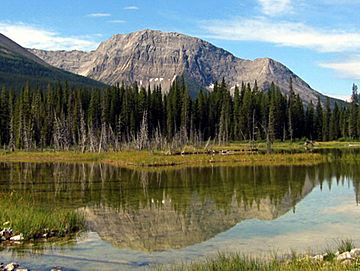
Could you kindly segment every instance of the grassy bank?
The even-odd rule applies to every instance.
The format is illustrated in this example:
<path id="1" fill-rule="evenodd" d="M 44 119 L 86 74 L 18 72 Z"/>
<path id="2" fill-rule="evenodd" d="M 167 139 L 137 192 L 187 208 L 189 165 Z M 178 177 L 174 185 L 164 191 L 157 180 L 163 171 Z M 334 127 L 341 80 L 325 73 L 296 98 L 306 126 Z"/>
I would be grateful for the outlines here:
<path id="1" fill-rule="evenodd" d="M 31 199 L 25 199 L 12 193 L 10 194 L 0 194 L 0 228 L 11 228 L 14 235 L 22 234 L 25 241 L 34 239 L 38 239 L 46 237 L 64 237 L 81 231 L 85 226 L 84 216 L 72 210 L 66 210 L 58 208 L 54 208 L 51 206 L 46 207 L 33 205 Z"/>
<path id="2" fill-rule="evenodd" d="M 320 271 L 346 271 L 359 270 L 359 265 L 360 263 L 359 258 L 351 263 L 345 264 L 332 259 L 321 261 L 317 261 L 310 259 L 293 258 L 293 259 L 286 261 L 282 261 L 274 260 L 266 262 L 267 261 L 253 259 L 237 255 L 231 255 L 229 256 L 221 255 L 214 259 L 210 259 L 201 263 L 196 263 L 179 267 L 159 269 L 159 271 L 171 270 L 174 271 L 242 271 Z"/>

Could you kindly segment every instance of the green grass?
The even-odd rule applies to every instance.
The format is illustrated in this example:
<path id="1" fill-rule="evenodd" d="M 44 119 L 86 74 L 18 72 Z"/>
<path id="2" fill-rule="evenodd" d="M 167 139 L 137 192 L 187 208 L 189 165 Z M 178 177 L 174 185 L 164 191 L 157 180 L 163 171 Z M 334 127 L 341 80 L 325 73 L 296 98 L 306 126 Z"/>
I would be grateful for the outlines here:
<path id="1" fill-rule="evenodd" d="M 72 210 L 66 210 L 49 206 L 46 207 L 42 206 L 34 206 L 31 199 L 25 199 L 13 194 L 0 194 L 0 228 L 5 227 L 11 227 L 16 234 L 23 234 L 25 240 L 41 238 L 43 234 L 52 232 L 52 237 L 64 237 L 73 234 L 82 230 L 85 228 L 85 220 L 83 215 Z"/>
<path id="2" fill-rule="evenodd" d="M 220 255 L 214 259 L 209 259 L 203 262 L 171 268 L 162 267 L 157 270 L 188 271 L 240 271 L 244 270 L 249 271 L 298 271 L 302 270 L 311 271 L 323 271 L 327 270 L 338 271 L 345 271 L 359 270 L 359 260 L 351 264 L 347 265 L 342 264 L 335 261 L 328 261 L 318 262 L 308 259 L 294 258 L 288 261 L 280 261 L 276 260 L 266 261 L 260 260 L 238 255 Z"/>
<path id="3" fill-rule="evenodd" d="M 324 261 L 326 261 L 330 262 L 335 260 L 336 259 L 336 255 L 333 251 L 332 249 L 328 248 L 325 251 L 324 257 Z"/>
<path id="4" fill-rule="evenodd" d="M 355 247 L 353 241 L 350 239 L 344 239 L 346 240 L 342 240 L 338 241 L 338 245 L 337 248 L 340 254 L 344 252 L 349 252 Z"/>

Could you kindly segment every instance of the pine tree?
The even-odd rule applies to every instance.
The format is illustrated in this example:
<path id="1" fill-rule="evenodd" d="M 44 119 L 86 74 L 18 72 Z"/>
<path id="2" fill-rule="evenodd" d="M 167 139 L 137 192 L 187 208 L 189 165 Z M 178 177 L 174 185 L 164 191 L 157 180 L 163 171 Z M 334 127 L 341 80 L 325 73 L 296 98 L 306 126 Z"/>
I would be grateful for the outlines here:
<path id="1" fill-rule="evenodd" d="M 327 140 L 335 140 L 339 138 L 340 136 L 340 113 L 339 108 L 336 102 L 335 103 L 334 108 L 332 113 L 331 114 L 329 128 L 329 139 Z"/>
<path id="2" fill-rule="evenodd" d="M 9 143 L 9 139 L 10 135 L 9 136 L 10 120 L 11 116 L 10 115 L 9 94 L 5 87 L 3 87 L 1 92 L 0 95 L 0 145 L 6 145 Z"/>
<path id="3" fill-rule="evenodd" d="M 323 118 L 323 112 L 321 102 L 319 97 L 318 100 L 316 108 L 314 125 L 315 133 L 315 139 L 318 140 L 322 140 Z"/>
<path id="4" fill-rule="evenodd" d="M 323 115 L 322 128 L 322 140 L 324 141 L 328 141 L 330 137 L 330 125 L 331 115 L 330 100 L 331 99 L 327 98 L 326 105 Z"/>
<path id="5" fill-rule="evenodd" d="M 349 136 L 353 139 L 357 137 L 357 118 L 358 112 L 357 114 L 358 108 L 359 99 L 358 94 L 358 89 L 357 85 L 353 84 L 352 91 L 351 103 L 350 107 L 349 118 Z"/>
<path id="6" fill-rule="evenodd" d="M 296 115 L 296 111 L 295 104 L 296 96 L 293 90 L 292 82 L 292 78 L 290 76 L 290 88 L 288 102 L 288 107 L 287 105 L 288 111 L 288 127 L 290 139 L 292 142 L 294 138 L 294 127 L 296 127 L 296 120 L 297 116 Z"/>
<path id="7" fill-rule="evenodd" d="M 309 139 L 313 140 L 316 136 L 316 132 L 314 132 L 315 122 L 315 115 L 314 106 L 311 100 L 310 103 L 307 107 L 305 117 L 305 136 Z"/>
<path id="8" fill-rule="evenodd" d="M 231 109 L 231 100 L 230 93 L 226 92 L 224 92 L 224 94 L 221 111 L 220 117 L 219 130 L 219 145 L 221 144 L 228 143 L 230 134 L 229 131 L 231 123 L 231 113 L 230 115 Z"/>
<path id="9" fill-rule="evenodd" d="M 240 118 L 241 120 L 240 113 L 240 102 L 241 104 L 240 97 L 240 92 L 238 86 L 235 86 L 234 95 L 234 103 L 233 114 L 234 120 L 233 131 L 234 139 L 237 140 L 241 139 L 240 127 Z"/>
<path id="10" fill-rule="evenodd" d="M 187 143 L 189 138 L 190 129 L 191 113 L 191 100 L 187 89 L 184 82 L 184 85 L 182 86 L 181 103 L 181 139 L 183 143 Z"/>

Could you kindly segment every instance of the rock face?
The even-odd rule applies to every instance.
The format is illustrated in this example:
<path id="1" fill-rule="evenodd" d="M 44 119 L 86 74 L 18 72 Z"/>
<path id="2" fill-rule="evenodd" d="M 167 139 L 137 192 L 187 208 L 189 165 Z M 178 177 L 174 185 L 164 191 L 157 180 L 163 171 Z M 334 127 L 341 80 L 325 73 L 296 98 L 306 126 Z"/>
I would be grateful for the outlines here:
<path id="1" fill-rule="evenodd" d="M 210 88 L 215 81 L 221 81 L 224 76 L 230 86 L 241 85 L 242 82 L 254 84 L 256 79 L 259 86 L 267 90 L 272 81 L 279 86 L 283 93 L 287 94 L 289 90 L 289 81 L 292 77 L 294 91 L 299 94 L 305 102 L 316 102 L 318 96 L 324 101 L 325 97 L 314 90 L 305 82 L 286 67 L 280 63 L 268 58 L 260 58 L 253 61 L 240 59 L 230 53 L 203 40 L 173 32 L 169 33 L 151 30 L 145 30 L 124 35 L 114 35 L 109 40 L 102 42 L 96 50 L 88 53 L 77 51 L 51 51 L 34 50 L 30 51 L 51 65 L 110 84 L 114 84 L 123 82 L 128 83 L 137 82 L 146 87 L 161 84 L 164 90 L 168 90 L 172 82 L 177 76 L 184 75 L 192 91 L 196 91 L 200 88 Z"/>
<path id="2" fill-rule="evenodd" d="M 49 63 L 54 66 L 67 71 L 74 73 L 80 74 L 79 70 L 81 65 L 86 62 L 91 60 L 91 54 L 86 52 L 74 50 L 72 51 L 46 51 L 42 50 L 32 49 L 31 52 L 47 63 Z"/>

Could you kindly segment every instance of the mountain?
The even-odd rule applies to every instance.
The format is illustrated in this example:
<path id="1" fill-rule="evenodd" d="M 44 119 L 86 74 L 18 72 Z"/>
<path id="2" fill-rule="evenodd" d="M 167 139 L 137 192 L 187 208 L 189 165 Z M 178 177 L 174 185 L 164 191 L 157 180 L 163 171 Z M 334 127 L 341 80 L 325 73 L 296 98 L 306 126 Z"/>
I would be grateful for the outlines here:
<path id="1" fill-rule="evenodd" d="M 92 79 L 74 74 L 54 67 L 50 65 L 41 59 L 2 34 L 0 34 L 0 86 L 5 85 L 17 89 L 23 87 L 26 82 L 28 82 L 32 85 L 42 86 L 46 86 L 50 83 L 54 83 L 58 81 L 67 81 L 71 85 L 75 85 L 91 87 L 103 87 L 106 85 Z"/>
<path id="2" fill-rule="evenodd" d="M 171 84 L 177 76 L 183 75 L 190 87 L 191 92 L 197 91 L 201 88 L 211 88 L 215 81 L 220 81 L 224 77 L 232 89 L 243 82 L 254 84 L 256 79 L 259 86 L 267 90 L 272 82 L 279 86 L 284 95 L 289 92 L 289 82 L 292 77 L 294 91 L 308 104 L 311 100 L 316 104 L 318 96 L 324 102 L 326 97 L 313 89 L 303 80 L 284 65 L 270 58 L 260 58 L 252 61 L 238 58 L 226 51 L 198 38 L 192 37 L 177 33 L 170 33 L 152 30 L 144 30 L 137 32 L 115 35 L 100 44 L 96 50 L 91 52 L 71 51 L 46 51 L 33 49 L 29 50 L 51 65 L 109 84 L 115 84 L 120 82 L 131 83 L 137 81 L 143 86 L 162 85 L 163 90 L 168 90 Z"/>

